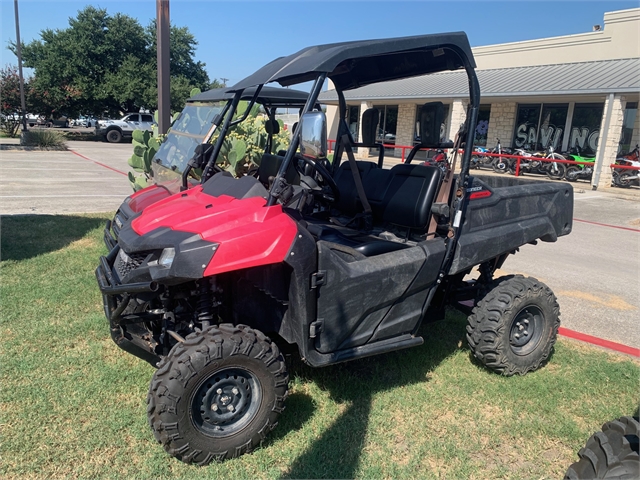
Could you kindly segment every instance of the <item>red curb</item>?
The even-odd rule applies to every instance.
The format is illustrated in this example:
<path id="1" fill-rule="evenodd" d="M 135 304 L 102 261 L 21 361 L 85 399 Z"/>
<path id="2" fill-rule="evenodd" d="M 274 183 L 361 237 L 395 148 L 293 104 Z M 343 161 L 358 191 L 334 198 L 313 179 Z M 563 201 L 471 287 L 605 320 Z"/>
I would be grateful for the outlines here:
<path id="1" fill-rule="evenodd" d="M 590 224 L 607 227 L 626 230 L 630 231 L 639 232 L 640 232 L 640 229 L 638 229 L 627 227 L 613 225 L 600 223 L 596 222 L 578 219 L 574 218 L 573 220 L 579 222 Z"/>
<path id="2" fill-rule="evenodd" d="M 618 343 L 606 340 L 600 338 L 585 334 L 562 327 L 560 327 L 558 333 L 563 336 L 606 348 L 609 349 L 636 357 L 640 357 L 640 349 L 631 347 Z"/>
<path id="3" fill-rule="evenodd" d="M 84 159 L 92 162 L 103 167 L 123 175 L 128 176 L 128 174 L 122 171 L 102 163 L 94 160 L 79 153 L 73 150 L 68 150 L 70 151 L 74 154 Z"/>

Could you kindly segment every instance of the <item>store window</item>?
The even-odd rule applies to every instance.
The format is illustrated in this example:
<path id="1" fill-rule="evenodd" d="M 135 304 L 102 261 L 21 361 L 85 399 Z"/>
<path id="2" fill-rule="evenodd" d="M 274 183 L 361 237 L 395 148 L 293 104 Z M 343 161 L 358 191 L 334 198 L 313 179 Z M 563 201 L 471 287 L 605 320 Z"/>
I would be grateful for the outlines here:
<path id="1" fill-rule="evenodd" d="M 398 114 L 398 105 L 374 105 L 373 108 L 379 110 L 380 114 L 376 137 L 376 142 L 385 144 L 386 145 L 395 145 L 396 141 L 397 124 Z M 385 151 L 394 152 L 393 147 L 385 147 Z"/>
<path id="2" fill-rule="evenodd" d="M 481 146 L 487 146 L 487 140 L 488 128 L 490 117 L 491 105 L 480 105 L 479 110 L 477 124 L 474 137 L 474 145 Z"/>
<path id="3" fill-rule="evenodd" d="M 628 102 L 624 113 L 622 130 L 620 143 L 619 144 L 618 153 L 622 153 L 625 154 L 634 149 L 636 145 L 632 145 L 633 130 L 637 116 L 638 102 Z"/>
<path id="4" fill-rule="evenodd" d="M 604 103 L 584 103 L 582 104 L 576 103 L 574 109 L 572 120 L 568 147 L 571 152 L 579 152 L 583 155 L 595 155 L 597 149 L 604 106 Z"/>
<path id="5" fill-rule="evenodd" d="M 520 104 L 518 109 L 514 134 L 513 147 L 520 148 L 531 151 L 542 151 L 546 150 L 551 146 L 556 150 L 560 149 L 562 145 L 562 140 L 568 112 L 568 104 Z"/>

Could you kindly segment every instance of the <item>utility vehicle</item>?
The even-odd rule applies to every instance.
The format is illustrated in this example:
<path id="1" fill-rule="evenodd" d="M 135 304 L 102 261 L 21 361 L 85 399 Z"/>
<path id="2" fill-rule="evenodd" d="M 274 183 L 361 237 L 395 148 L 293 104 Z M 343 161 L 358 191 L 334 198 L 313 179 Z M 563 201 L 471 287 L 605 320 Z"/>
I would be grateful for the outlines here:
<path id="1" fill-rule="evenodd" d="M 114 246 L 95 271 L 113 339 L 120 347 L 157 367 L 148 392 L 148 418 L 155 437 L 170 454 L 185 462 L 203 464 L 235 457 L 254 449 L 276 425 L 288 394 L 288 371 L 278 344 L 296 347 L 304 363 L 319 367 L 423 344 L 418 328 L 422 322 L 442 319 L 445 305 L 473 305 L 466 333 L 471 352 L 486 366 L 504 375 L 522 374 L 539 368 L 551 354 L 559 326 L 559 307 L 551 290 L 537 279 L 514 276 L 493 279 L 494 272 L 521 246 L 541 240 L 551 242 L 572 230 L 573 197 L 570 185 L 505 177 L 470 177 L 469 167 L 480 101 L 475 65 L 466 35 L 460 32 L 314 46 L 273 61 L 229 89 L 235 93 L 229 107 L 221 115 L 220 137 L 212 149 L 202 146 L 188 165 L 203 170 L 201 183 L 161 199 L 130 215 L 121 225 Z M 355 161 L 353 146 L 375 146 L 377 110 L 363 112 L 363 143 L 355 144 L 346 122 L 345 91 L 365 85 L 461 68 L 468 76 L 469 104 L 466 121 L 452 143 L 439 143 L 444 108 L 441 102 L 430 102 L 420 109 L 420 142 L 401 165 L 383 168 L 384 147 L 375 161 Z M 253 98 L 271 81 L 285 86 L 313 82 L 289 149 L 282 155 L 264 154 L 258 172 L 237 179 L 215 169 L 215 162 L 244 90 L 255 87 Z M 327 160 L 326 118 L 315 102 L 327 78 L 336 86 L 340 120 L 333 159 Z M 422 147 L 463 150 L 460 172 L 412 163 L 416 152 Z M 478 267 L 475 280 L 468 277 Z"/>

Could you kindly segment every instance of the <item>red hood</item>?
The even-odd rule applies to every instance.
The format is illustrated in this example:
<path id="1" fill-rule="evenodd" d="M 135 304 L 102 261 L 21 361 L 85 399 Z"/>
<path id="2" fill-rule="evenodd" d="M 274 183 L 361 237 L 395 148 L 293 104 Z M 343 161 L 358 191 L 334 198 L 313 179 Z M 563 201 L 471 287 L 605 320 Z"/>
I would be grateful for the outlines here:
<path id="1" fill-rule="evenodd" d="M 202 193 L 202 187 L 198 186 L 184 192 L 176 194 L 147 207 L 141 215 L 132 221 L 132 228 L 139 235 L 144 235 L 160 227 L 167 227 L 174 230 L 198 234 L 205 240 L 219 244 L 217 251 L 204 273 L 205 276 L 237 269 L 280 262 L 284 260 L 297 234 L 297 225 L 278 205 L 266 207 L 264 198 L 258 197 L 239 199 L 224 195 L 215 197 Z"/>

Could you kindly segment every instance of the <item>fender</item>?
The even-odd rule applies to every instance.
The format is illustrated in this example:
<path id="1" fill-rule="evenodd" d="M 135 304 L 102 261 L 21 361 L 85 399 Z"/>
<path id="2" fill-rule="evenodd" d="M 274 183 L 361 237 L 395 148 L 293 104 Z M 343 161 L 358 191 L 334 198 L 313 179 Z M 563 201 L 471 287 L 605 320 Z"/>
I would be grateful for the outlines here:
<path id="1" fill-rule="evenodd" d="M 218 244 L 217 251 L 204 271 L 203 277 L 240 269 L 282 262 L 287 257 L 297 234 L 297 224 L 290 216 L 284 213 L 280 205 L 265 207 L 265 199 L 261 197 L 253 197 L 238 199 L 227 195 L 211 196 L 202 192 L 202 186 L 198 186 L 184 192 L 178 193 L 147 207 L 142 214 L 132 221 L 131 228 L 139 235 L 145 235 L 161 227 L 167 227 L 173 230 L 197 234 L 204 240 Z"/>

